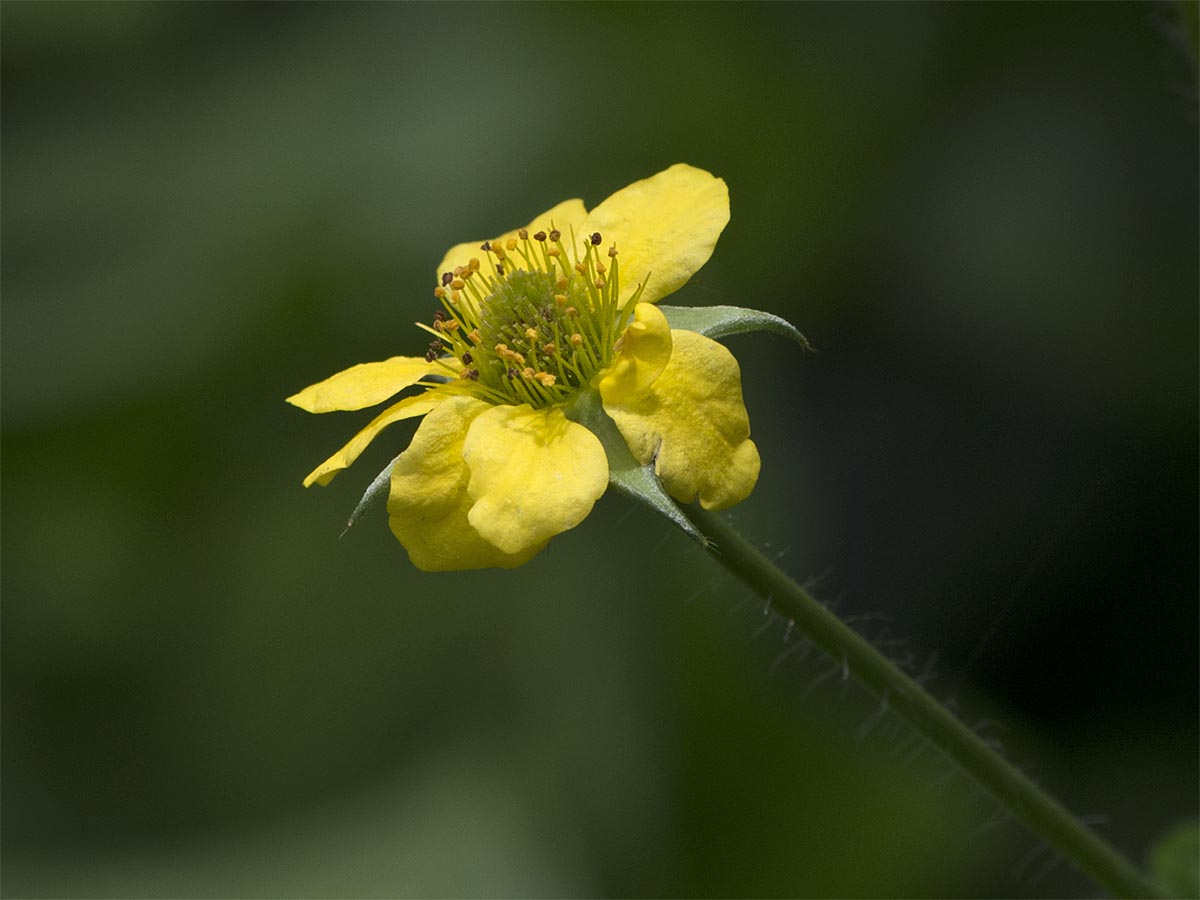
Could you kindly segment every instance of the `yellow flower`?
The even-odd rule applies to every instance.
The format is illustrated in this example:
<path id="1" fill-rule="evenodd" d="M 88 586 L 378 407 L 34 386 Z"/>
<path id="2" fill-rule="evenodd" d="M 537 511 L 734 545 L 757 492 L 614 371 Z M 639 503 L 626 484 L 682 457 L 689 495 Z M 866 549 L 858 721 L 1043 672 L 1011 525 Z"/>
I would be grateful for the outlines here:
<path id="1" fill-rule="evenodd" d="M 559 204 L 524 227 L 493 240 L 460 244 L 445 254 L 434 291 L 443 307 L 424 328 L 433 338 L 424 357 L 399 357 L 352 367 L 292 396 L 287 402 L 314 413 L 370 407 L 414 386 L 422 390 L 389 406 L 303 482 L 325 484 L 355 460 L 384 427 L 403 419 L 425 416 L 409 446 L 391 465 L 388 509 L 391 528 L 416 566 L 427 571 L 520 566 L 540 551 L 552 537 L 581 523 L 609 484 L 612 448 L 580 421 L 596 422 L 579 411 L 596 396 L 637 464 L 652 467 L 671 498 L 717 510 L 744 500 L 757 480 L 760 465 L 742 398 L 739 367 L 727 349 L 695 330 L 673 328 L 656 302 L 679 288 L 708 260 L 730 216 L 726 184 L 706 171 L 680 164 L 618 191 L 590 212 L 577 198 Z"/>

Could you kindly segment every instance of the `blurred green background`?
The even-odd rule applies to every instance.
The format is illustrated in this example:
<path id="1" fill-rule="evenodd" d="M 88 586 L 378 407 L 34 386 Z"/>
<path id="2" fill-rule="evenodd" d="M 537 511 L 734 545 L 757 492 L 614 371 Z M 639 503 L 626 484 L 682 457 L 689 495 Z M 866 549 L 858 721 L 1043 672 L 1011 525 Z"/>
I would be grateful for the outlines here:
<path id="1" fill-rule="evenodd" d="M 4 4 L 2 18 L 3 480 L 3 889 L 6 896 L 390 896 L 429 895 L 1088 896 L 1094 889 L 771 616 L 682 537 L 617 496 L 519 571 L 429 575 L 413 570 L 378 513 L 337 540 L 361 489 L 413 432 L 397 426 L 328 489 L 301 490 L 300 479 L 371 415 L 305 416 L 282 398 L 351 363 L 422 351 L 434 266 L 451 243 L 496 234 L 571 196 L 591 204 L 679 160 L 709 169 L 730 183 L 733 217 L 714 257 L 675 302 L 749 305 L 788 316 L 820 350 L 809 356 L 772 337 L 733 338 L 764 469 L 756 494 L 733 513 L 746 532 L 907 666 L 1135 859 L 1197 805 L 1197 134 L 1195 65 L 1172 5 L 474 5 Z"/>

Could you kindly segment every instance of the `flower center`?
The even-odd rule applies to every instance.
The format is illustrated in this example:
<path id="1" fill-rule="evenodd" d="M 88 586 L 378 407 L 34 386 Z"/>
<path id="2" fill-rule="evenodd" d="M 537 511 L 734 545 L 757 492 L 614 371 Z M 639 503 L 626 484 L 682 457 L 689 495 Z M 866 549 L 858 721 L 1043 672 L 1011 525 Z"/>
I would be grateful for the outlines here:
<path id="1" fill-rule="evenodd" d="M 614 244 L 601 257 L 602 236 L 596 232 L 564 245 L 562 233 L 551 226 L 532 235 L 524 228 L 505 242 L 486 242 L 480 247 L 484 259 L 472 258 L 468 264 L 442 274 L 435 293 L 445 309 L 435 313 L 432 327 L 420 326 L 435 335 L 426 357 L 430 362 L 442 358 L 457 381 L 446 387 L 497 404 L 529 404 L 536 409 L 566 402 L 612 363 L 615 343 L 642 291 L 641 285 L 627 303 L 621 304 L 617 251 Z M 456 366 L 441 354 L 448 354 L 462 365 Z"/>

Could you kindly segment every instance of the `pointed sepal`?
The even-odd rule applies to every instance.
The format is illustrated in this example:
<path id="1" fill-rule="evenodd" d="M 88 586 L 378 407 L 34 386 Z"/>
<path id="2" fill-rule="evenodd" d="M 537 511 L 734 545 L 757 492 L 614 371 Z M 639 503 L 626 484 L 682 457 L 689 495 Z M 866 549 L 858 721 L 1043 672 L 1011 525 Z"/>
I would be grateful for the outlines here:
<path id="1" fill-rule="evenodd" d="M 608 460 L 610 486 L 619 492 L 647 506 L 653 511 L 667 519 L 702 544 L 707 541 L 665 490 L 655 472 L 653 463 L 643 466 L 633 456 L 615 423 L 604 409 L 599 392 L 593 388 L 582 392 L 566 410 L 568 418 L 586 427 L 595 434 L 603 446 Z"/>
<path id="2" fill-rule="evenodd" d="M 813 350 L 806 337 L 785 319 L 770 313 L 732 306 L 682 307 L 659 305 L 659 309 L 665 314 L 671 328 L 693 331 L 714 339 L 742 333 L 764 331 L 775 333 L 794 340 L 805 350 Z"/>

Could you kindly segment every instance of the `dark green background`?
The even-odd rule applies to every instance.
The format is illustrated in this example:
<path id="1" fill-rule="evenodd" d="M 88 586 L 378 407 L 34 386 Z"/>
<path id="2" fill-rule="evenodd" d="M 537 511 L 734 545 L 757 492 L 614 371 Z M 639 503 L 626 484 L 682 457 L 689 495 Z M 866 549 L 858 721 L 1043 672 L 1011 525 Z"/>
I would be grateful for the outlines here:
<path id="1" fill-rule="evenodd" d="M 733 218 L 711 262 L 674 301 L 764 308 L 794 320 L 820 350 L 811 356 L 774 337 L 733 338 L 764 470 L 756 493 L 733 513 L 746 532 L 915 672 L 1135 859 L 1197 804 L 1197 131 L 1195 66 L 1172 5 L 411 5 L 39 4 L 3 3 L 3 891 L 10 896 L 786 895 L 1079 896 L 1094 890 L 858 690 L 668 527 L 613 496 L 533 563 L 515 571 L 427 575 L 414 570 L 378 515 L 336 540 L 357 494 L 412 433 L 397 426 L 328 489 L 301 490 L 300 479 L 371 415 L 308 416 L 282 403 L 284 396 L 351 363 L 422 351 L 434 267 L 451 243 L 497 233 L 572 195 L 592 205 L 629 182 L 685 160 L 729 181 Z"/>

